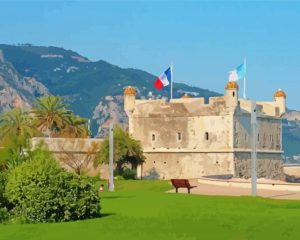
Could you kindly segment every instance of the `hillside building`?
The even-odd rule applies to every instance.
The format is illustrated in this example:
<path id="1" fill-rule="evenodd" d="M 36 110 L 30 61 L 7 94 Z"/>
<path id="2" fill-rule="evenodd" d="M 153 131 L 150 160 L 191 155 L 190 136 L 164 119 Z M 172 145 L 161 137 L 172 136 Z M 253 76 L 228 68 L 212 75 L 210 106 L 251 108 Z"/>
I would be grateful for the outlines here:
<path id="1" fill-rule="evenodd" d="M 239 87 L 236 82 L 228 82 L 225 88 L 225 95 L 220 97 L 211 97 L 206 104 L 204 98 L 193 98 L 186 96 L 179 99 L 171 99 L 169 103 L 164 99 L 156 99 L 142 100 L 136 99 L 136 89 L 130 86 L 124 89 L 124 106 L 129 122 L 129 132 L 133 137 L 141 142 L 146 159 L 144 164 L 138 168 L 138 176 L 144 178 L 168 179 L 173 178 L 197 178 L 207 175 L 219 175 L 230 174 L 237 177 L 250 177 L 251 169 L 251 101 L 244 99 L 239 99 L 238 92 Z M 282 178 L 282 129 L 281 118 L 286 110 L 286 95 L 281 89 L 274 94 L 274 101 L 266 102 L 257 102 L 257 134 L 256 138 L 257 142 L 258 177 L 277 179 Z"/>

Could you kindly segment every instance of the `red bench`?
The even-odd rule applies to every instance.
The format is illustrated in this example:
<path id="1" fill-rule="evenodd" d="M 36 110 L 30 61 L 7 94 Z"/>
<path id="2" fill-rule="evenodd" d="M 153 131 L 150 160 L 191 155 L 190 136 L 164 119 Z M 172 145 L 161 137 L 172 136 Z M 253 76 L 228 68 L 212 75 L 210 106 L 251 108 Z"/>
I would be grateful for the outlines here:
<path id="1" fill-rule="evenodd" d="M 172 184 L 174 187 L 175 189 L 176 187 L 176 193 L 178 193 L 178 188 L 187 188 L 188 190 L 188 194 L 190 194 L 190 189 L 195 187 L 197 186 L 191 186 L 188 179 L 171 179 Z"/>

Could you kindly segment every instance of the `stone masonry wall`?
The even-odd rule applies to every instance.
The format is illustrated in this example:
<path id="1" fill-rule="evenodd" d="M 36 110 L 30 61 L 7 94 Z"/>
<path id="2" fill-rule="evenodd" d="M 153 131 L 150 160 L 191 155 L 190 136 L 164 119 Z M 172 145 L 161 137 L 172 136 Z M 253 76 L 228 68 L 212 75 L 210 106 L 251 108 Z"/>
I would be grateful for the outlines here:
<path id="1" fill-rule="evenodd" d="M 282 157 L 280 153 L 275 154 L 273 153 L 258 153 L 257 156 L 257 177 L 260 178 L 266 178 L 273 179 L 284 180 L 284 176 L 282 162 Z M 250 152 L 248 153 L 235 153 L 234 158 L 234 176 L 237 177 L 250 178 L 251 176 L 251 154 Z"/>
<path id="2" fill-rule="evenodd" d="M 104 178 L 107 178 L 107 165 L 102 165 L 96 168 L 93 166 L 93 162 L 95 155 L 98 150 L 101 143 L 102 143 L 103 139 L 79 138 L 32 138 L 31 141 L 32 147 L 34 148 L 42 142 L 47 145 L 48 150 L 53 153 L 53 154 L 60 164 L 63 167 L 67 170 L 73 172 L 79 169 L 89 176 L 97 176 L 99 175 Z"/>
<path id="3" fill-rule="evenodd" d="M 233 161 L 233 153 L 196 153 L 178 152 L 174 153 L 158 152 L 151 153 L 145 153 L 146 159 L 145 163 L 142 166 L 142 179 L 160 179 L 183 178 L 198 178 L 202 176 L 208 175 L 227 174 L 233 174 L 234 170 Z"/>

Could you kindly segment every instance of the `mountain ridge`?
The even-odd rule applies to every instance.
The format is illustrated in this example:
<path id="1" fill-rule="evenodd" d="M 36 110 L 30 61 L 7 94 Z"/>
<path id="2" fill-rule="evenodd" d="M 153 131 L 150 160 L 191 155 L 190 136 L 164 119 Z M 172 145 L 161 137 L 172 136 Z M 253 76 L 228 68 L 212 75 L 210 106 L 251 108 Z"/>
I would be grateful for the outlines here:
<path id="1" fill-rule="evenodd" d="M 51 94 L 63 96 L 69 101 L 71 109 L 75 111 L 76 113 L 85 117 L 94 119 L 92 129 L 97 132 L 98 124 L 103 124 L 103 120 L 108 118 L 107 114 L 103 117 L 98 118 L 99 111 L 109 109 L 110 104 L 106 97 L 109 96 L 115 96 L 119 111 L 124 111 L 120 107 L 122 102 L 123 88 L 129 85 L 134 85 L 137 89 L 139 98 L 147 98 L 150 93 L 154 98 L 168 97 L 169 93 L 169 89 L 164 89 L 160 92 L 153 87 L 153 82 L 156 76 L 145 71 L 133 68 L 123 68 L 109 63 L 103 60 L 91 61 L 87 58 L 73 51 L 55 47 L 34 46 L 29 44 L 15 46 L 4 44 L 0 44 L 0 49 L 2 50 L 4 58 L 11 63 L 18 73 L 22 76 L 33 78 L 37 81 L 44 85 Z M 220 96 L 218 93 L 204 89 L 189 86 L 185 84 L 174 83 L 174 97 L 180 97 L 186 92 L 192 92 L 207 99 L 212 96 Z M 124 117 L 122 113 L 120 118 Z M 93 114 L 96 110 L 97 114 Z"/>

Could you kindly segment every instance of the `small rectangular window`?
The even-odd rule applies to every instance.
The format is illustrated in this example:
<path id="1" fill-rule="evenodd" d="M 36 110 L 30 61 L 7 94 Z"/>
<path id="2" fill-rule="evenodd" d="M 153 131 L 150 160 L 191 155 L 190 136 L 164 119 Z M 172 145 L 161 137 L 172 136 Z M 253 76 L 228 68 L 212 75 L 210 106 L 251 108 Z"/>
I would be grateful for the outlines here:
<path id="1" fill-rule="evenodd" d="M 270 135 L 270 141 L 273 145 L 273 135 Z"/>
<path id="2" fill-rule="evenodd" d="M 156 138 L 155 134 L 152 134 L 152 141 L 155 141 L 156 139 Z"/>
<path id="3" fill-rule="evenodd" d="M 182 140 L 182 137 L 181 132 L 178 132 L 177 135 L 177 140 L 180 141 Z"/>
<path id="4" fill-rule="evenodd" d="M 205 132 L 205 139 L 208 140 L 209 140 L 209 136 L 208 132 Z"/>

